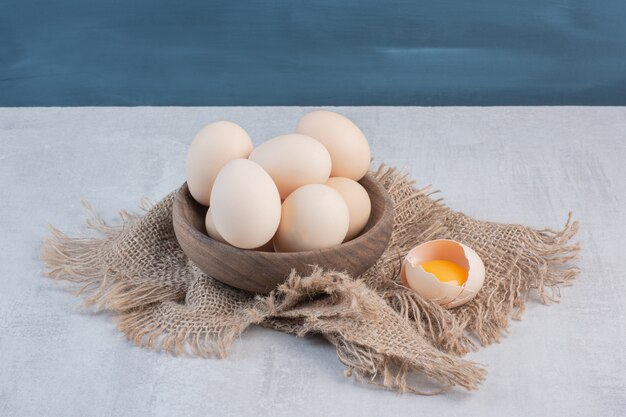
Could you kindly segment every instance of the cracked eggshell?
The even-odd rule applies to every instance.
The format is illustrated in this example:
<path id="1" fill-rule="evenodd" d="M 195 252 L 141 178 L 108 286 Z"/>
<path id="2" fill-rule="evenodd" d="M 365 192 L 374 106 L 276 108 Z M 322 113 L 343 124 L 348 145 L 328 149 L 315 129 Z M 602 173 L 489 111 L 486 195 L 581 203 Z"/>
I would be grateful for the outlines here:
<path id="1" fill-rule="evenodd" d="M 446 308 L 452 308 L 464 304 L 474 298 L 482 286 L 485 278 L 485 268 L 481 259 L 475 251 L 467 246 L 452 240 L 441 239 L 426 242 L 410 250 L 403 261 L 401 271 L 401 278 L 404 286 L 416 292 L 425 299 L 429 299 Z M 433 274 L 427 272 L 421 267 L 422 263 L 433 260 L 446 260 L 460 265 L 468 271 L 467 281 L 460 286 L 439 281 Z"/>

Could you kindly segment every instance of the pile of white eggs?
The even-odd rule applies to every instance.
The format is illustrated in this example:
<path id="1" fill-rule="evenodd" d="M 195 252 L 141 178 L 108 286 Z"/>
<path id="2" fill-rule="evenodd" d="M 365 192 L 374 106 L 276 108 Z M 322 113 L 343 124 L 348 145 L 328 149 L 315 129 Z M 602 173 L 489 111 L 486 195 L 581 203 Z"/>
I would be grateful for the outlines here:
<path id="1" fill-rule="evenodd" d="M 358 181 L 368 172 L 371 156 L 368 142 L 362 131 L 349 119 L 337 113 L 328 111 L 314 111 L 299 119 L 295 132 L 269 139 L 255 149 L 248 133 L 237 124 L 226 121 L 213 122 L 198 132 L 189 149 L 186 172 L 189 191 L 197 202 L 208 207 L 206 218 L 206 231 L 210 237 L 239 248 L 283 252 L 293 252 L 328 248 L 352 239 L 364 229 L 371 212 L 371 203 L 368 193 Z"/>

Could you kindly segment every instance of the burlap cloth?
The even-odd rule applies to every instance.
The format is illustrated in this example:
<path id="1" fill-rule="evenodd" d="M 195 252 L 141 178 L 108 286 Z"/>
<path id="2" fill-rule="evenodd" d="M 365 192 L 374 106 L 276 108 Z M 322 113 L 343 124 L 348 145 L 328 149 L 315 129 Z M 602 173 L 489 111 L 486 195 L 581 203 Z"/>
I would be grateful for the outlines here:
<path id="1" fill-rule="evenodd" d="M 268 296 L 253 296 L 219 283 L 201 272 L 188 260 L 175 239 L 171 216 L 173 192 L 155 205 L 142 204 L 145 214 L 137 216 L 121 210 L 121 226 L 109 226 L 91 210 L 87 224 L 104 237 L 69 237 L 52 227 L 52 237 L 45 241 L 42 253 L 49 277 L 76 283 L 86 305 L 117 312 L 118 328 L 137 345 L 174 353 L 224 357 L 235 339 L 250 325 L 255 324 L 298 335 L 321 334 L 335 346 L 339 360 L 347 366 L 346 375 L 401 391 L 425 393 L 416 375 L 426 375 L 445 389 L 454 385 L 474 390 L 487 374 L 481 365 L 459 358 L 470 350 L 498 341 L 506 331 L 510 317 L 520 318 L 532 289 L 542 303 L 557 300 L 559 285 L 571 282 L 579 271 L 569 263 L 578 255 L 578 244 L 569 243 L 579 226 L 569 219 L 562 231 L 538 230 L 523 226 L 480 221 L 445 207 L 428 189 L 417 190 L 408 178 L 382 166 L 375 174 L 389 192 L 394 203 L 395 223 L 389 247 L 377 263 L 358 279 L 340 273 L 313 268 L 306 278 L 292 274 L 287 281 Z M 463 306 L 448 310 L 422 298 L 400 285 L 399 271 L 403 255 L 416 244 L 436 238 L 451 238 L 472 247 L 483 258 L 486 268 L 485 284 L 475 299 Z"/>

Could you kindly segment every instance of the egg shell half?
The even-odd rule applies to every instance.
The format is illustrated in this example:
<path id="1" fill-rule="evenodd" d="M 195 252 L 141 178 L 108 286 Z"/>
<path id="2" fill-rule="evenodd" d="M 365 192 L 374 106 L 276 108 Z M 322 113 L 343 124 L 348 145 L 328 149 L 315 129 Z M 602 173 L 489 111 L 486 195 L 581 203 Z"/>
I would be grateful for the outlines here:
<path id="1" fill-rule="evenodd" d="M 359 127 L 349 119 L 342 115 L 331 111 L 314 111 L 301 118 L 296 127 L 296 132 L 309 136 L 321 142 L 326 148 L 331 156 L 332 164 L 331 177 L 344 177 L 359 181 L 368 171 L 371 159 L 371 152 L 367 139 Z"/>
<path id="2" fill-rule="evenodd" d="M 318 141 L 308 136 L 300 134 L 288 134 L 272 138 L 265 142 L 252 151 L 249 158 L 265 169 L 275 182 L 282 200 L 298 188 L 305 185 L 317 183 L 322 184 L 328 180 L 331 170 L 331 158 L 327 149 Z"/>
<path id="3" fill-rule="evenodd" d="M 404 285 L 418 293 L 422 297 L 431 300 L 444 307 L 451 308 L 464 304 L 474 298 L 484 283 L 485 273 L 484 263 L 475 251 L 467 246 L 452 240 L 441 239 L 426 242 L 410 250 L 403 261 L 401 271 L 401 278 Z M 439 281 L 433 274 L 427 272 L 421 267 L 421 263 L 433 260 L 445 260 L 456 263 L 468 271 L 467 281 L 460 286 Z"/>
<path id="4" fill-rule="evenodd" d="M 277 187 L 267 172 L 256 163 L 247 159 L 236 159 L 226 164 L 218 174 L 214 183 L 210 201 L 210 206 L 215 227 L 219 234 L 230 244 L 241 249 L 253 249 L 263 246 L 272 239 L 278 227 L 281 217 L 281 202 Z"/>
<path id="5" fill-rule="evenodd" d="M 240 158 L 247 158 L 254 148 L 252 142 L 246 131 L 235 123 L 227 121 L 220 121 L 210 124 L 201 129 L 196 135 L 191 144 L 188 151 L 186 166 L 186 177 L 189 190 L 193 198 L 202 205 L 209 206 L 211 193 L 214 182 L 219 172 L 229 161 Z"/>

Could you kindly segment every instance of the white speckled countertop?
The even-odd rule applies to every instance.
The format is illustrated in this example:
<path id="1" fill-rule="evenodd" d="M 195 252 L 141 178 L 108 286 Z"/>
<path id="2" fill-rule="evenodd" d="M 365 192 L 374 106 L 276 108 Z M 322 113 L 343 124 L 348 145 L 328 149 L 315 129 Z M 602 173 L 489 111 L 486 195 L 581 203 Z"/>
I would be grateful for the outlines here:
<path id="1" fill-rule="evenodd" d="M 626 108 L 595 107 L 439 108 L 379 107 L 341 108 L 369 137 L 376 164 L 383 162 L 407 169 L 420 185 L 434 184 L 449 206 L 479 218 L 557 228 L 562 225 L 570 209 L 581 222 L 582 272 L 575 286 L 564 289 L 562 303 L 547 307 L 531 301 L 522 322 L 513 322 L 508 336 L 500 343 L 468 356 L 487 365 L 490 374 L 480 390 L 471 394 L 458 389 L 437 397 L 422 397 L 379 390 L 347 379 L 331 345 L 319 338 L 301 338 L 253 327 L 235 345 L 227 360 L 180 358 L 136 348 L 117 332 L 110 316 L 77 308 L 80 301 L 43 276 L 38 253 L 48 222 L 73 235 L 84 230 L 80 198 L 88 199 L 105 219 L 113 221 L 119 208 L 135 208 L 142 196 L 158 199 L 183 182 L 186 149 L 195 132 L 208 122 L 225 117 L 246 127 L 256 143 L 291 130 L 305 107 L 212 107 L 206 108 L 0 108 L 0 262 L 0 415 L 9 417 L 160 416 L 395 416 L 614 416 L 626 414 L 626 264 L 624 260 L 626 238 Z"/>

